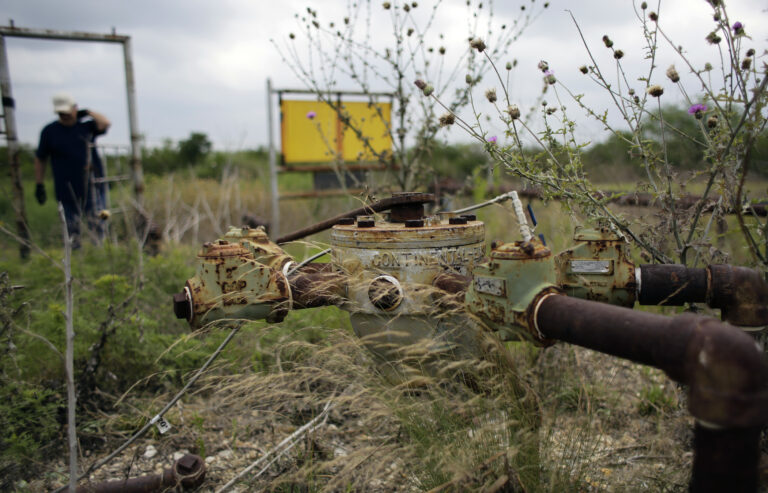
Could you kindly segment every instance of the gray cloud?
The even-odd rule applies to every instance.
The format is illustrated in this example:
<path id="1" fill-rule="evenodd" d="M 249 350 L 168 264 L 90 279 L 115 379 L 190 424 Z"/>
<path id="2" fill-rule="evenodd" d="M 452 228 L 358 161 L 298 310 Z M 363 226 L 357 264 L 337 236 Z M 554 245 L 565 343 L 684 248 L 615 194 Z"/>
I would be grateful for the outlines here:
<path id="1" fill-rule="evenodd" d="M 299 32 L 294 13 L 304 14 L 306 2 L 297 0 L 279 2 L 179 0 L 116 2 L 97 0 L 5 0 L 4 13 L 22 27 L 108 32 L 113 28 L 132 37 L 137 86 L 139 125 L 149 144 L 157 144 L 164 138 L 184 138 L 191 131 L 206 131 L 219 148 L 253 147 L 266 143 L 265 78 L 272 77 L 278 87 L 295 87 L 300 85 L 269 42 L 270 38 L 285 40 L 289 31 Z M 604 95 L 577 68 L 588 61 L 588 53 L 579 40 L 576 27 L 565 9 L 571 9 L 599 63 L 606 68 L 615 66 L 610 53 L 599 40 L 606 33 L 627 53 L 624 60 L 630 84 L 643 85 L 636 79 L 646 73 L 640 27 L 629 1 L 555 0 L 512 48 L 510 57 L 519 59 L 519 69 L 512 74 L 513 98 L 522 105 L 531 105 L 543 85 L 536 67 L 539 59 L 547 59 L 559 79 L 598 108 L 610 106 Z M 8 39 L 8 47 L 21 141 L 34 144 L 41 126 L 53 118 L 49 97 L 59 90 L 70 90 L 84 105 L 105 112 L 115 123 L 105 142 L 128 143 L 127 115 L 121 54 L 118 46 L 83 43 Z M 708 4 L 702 0 L 679 0 L 663 4 L 661 25 L 675 35 L 675 42 L 687 47 L 695 63 L 702 64 L 717 53 L 702 40 L 712 25 Z M 446 1 L 436 19 L 435 32 L 445 33 L 444 41 L 435 36 L 434 45 L 444 44 L 452 56 L 466 49 L 467 11 L 462 0 Z M 748 0 L 733 0 L 728 3 L 734 18 L 744 21 L 753 40 L 747 42 L 759 48 L 767 37 L 768 15 Z M 322 22 L 339 21 L 344 14 L 346 1 L 316 2 Z M 521 2 L 495 2 L 496 23 L 510 23 L 518 15 Z M 373 1 L 375 38 L 385 44 L 391 36 L 389 23 L 382 21 L 379 2 Z M 659 50 L 657 78 L 675 58 L 669 46 Z M 587 138 L 599 138 L 599 126 L 585 125 Z M 424 1 L 417 15 L 429 12 Z M 677 62 L 682 76 L 688 77 L 688 71 Z M 455 130 L 449 138 L 463 138 Z M 615 67 L 607 70 L 613 78 Z"/>

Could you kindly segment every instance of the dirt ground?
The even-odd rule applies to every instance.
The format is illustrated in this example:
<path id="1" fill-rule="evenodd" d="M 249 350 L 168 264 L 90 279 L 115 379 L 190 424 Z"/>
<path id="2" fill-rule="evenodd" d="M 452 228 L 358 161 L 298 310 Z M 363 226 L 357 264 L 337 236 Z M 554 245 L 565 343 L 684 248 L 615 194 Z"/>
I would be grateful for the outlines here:
<path id="1" fill-rule="evenodd" d="M 540 484 L 525 490 L 500 468 L 491 469 L 480 479 L 480 469 L 454 473 L 452 481 L 433 491 L 686 491 L 692 462 L 692 419 L 685 409 L 685 392 L 661 372 L 584 349 L 559 345 L 539 353 L 531 369 L 540 396 L 542 421 L 538 433 L 540 444 Z M 210 383 L 216 388 L 186 399 L 167 415 L 174 428 L 164 435 L 155 433 L 136 442 L 120 456 L 90 476 L 92 482 L 159 473 L 176 459 L 189 452 L 203 455 L 207 469 L 205 481 L 198 491 L 213 493 L 318 414 L 320 402 L 307 397 L 324 384 L 322 375 L 305 387 L 289 385 L 279 391 L 280 398 L 261 400 L 266 388 L 278 389 L 281 380 L 273 374 L 262 384 L 253 383 L 259 376 L 245 374 Z M 345 385 L 352 398 L 332 409 L 320 426 L 299 440 L 293 448 L 257 476 L 260 465 L 228 491 L 424 491 L 424 482 L 419 479 L 418 454 L 400 445 L 404 441 L 402 425 L 380 397 L 366 391 L 364 382 L 355 381 L 355 366 L 350 363 Z M 20 490 L 46 491 L 66 480 L 67 465 L 62 461 L 50 466 L 50 473 L 40 480 L 18 485 Z M 321 367 L 285 371 L 293 379 L 337 369 Z M 82 462 L 88 464 L 97 458 L 86 451 Z"/>

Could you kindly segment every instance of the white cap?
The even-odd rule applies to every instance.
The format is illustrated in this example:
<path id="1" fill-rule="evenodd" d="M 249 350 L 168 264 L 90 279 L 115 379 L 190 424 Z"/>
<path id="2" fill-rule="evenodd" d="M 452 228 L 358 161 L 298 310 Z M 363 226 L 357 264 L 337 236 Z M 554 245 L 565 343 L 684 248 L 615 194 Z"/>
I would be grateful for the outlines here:
<path id="1" fill-rule="evenodd" d="M 75 100 L 67 93 L 59 93 L 53 96 L 54 113 L 67 113 L 71 111 L 76 104 Z"/>

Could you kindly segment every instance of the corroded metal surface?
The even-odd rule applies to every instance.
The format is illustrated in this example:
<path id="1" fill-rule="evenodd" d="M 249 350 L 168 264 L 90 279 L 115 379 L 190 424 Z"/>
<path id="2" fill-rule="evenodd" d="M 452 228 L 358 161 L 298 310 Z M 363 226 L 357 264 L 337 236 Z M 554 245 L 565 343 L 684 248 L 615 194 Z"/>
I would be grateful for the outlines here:
<path id="1" fill-rule="evenodd" d="M 467 309 L 491 328 L 504 340 L 531 340 L 541 344 L 551 343 L 537 333 L 531 321 L 531 316 L 529 308 L 537 297 L 545 293 L 558 291 L 554 260 L 549 249 L 537 239 L 533 239 L 529 242 L 518 242 L 502 244 L 492 250 L 489 262 L 476 268 L 473 273 L 473 281 L 465 297 Z"/>
<path id="2" fill-rule="evenodd" d="M 424 225 L 420 227 L 406 227 L 405 223 L 395 223 L 379 221 L 372 227 L 360 228 L 357 224 L 349 225 L 338 225 L 333 228 L 331 234 L 331 241 L 334 246 L 382 249 L 389 249 L 402 248 L 407 249 L 430 248 L 441 248 L 446 247 L 450 253 L 450 247 L 469 245 L 476 246 L 484 241 L 485 228 L 481 221 L 469 221 L 465 224 L 449 224 L 447 220 L 442 220 L 435 217 L 424 218 Z M 449 263 L 462 264 L 469 260 L 464 258 L 452 259 L 445 257 L 444 261 Z M 482 248 L 471 252 L 470 258 L 482 257 Z"/>
<path id="3" fill-rule="evenodd" d="M 125 479 L 108 481 L 80 486 L 76 488 L 77 493 L 156 493 L 171 491 L 194 491 L 204 482 L 206 470 L 205 463 L 202 458 L 196 455 L 187 454 L 175 462 L 172 467 L 164 470 L 162 474 L 157 474 Z"/>
<path id="4" fill-rule="evenodd" d="M 688 404 L 690 412 L 697 420 L 694 460 L 691 491 L 756 491 L 760 428 L 768 424 L 768 363 L 760 346 L 744 332 L 714 319 L 686 313 L 673 318 L 561 296 L 550 296 L 542 301 L 535 322 L 546 336 L 663 369 L 672 379 L 689 386 Z"/>
<path id="5" fill-rule="evenodd" d="M 638 298 L 639 304 L 650 305 L 679 305 L 706 302 L 710 307 L 720 309 L 722 319 L 732 324 L 745 327 L 760 327 L 768 325 L 768 284 L 759 272 L 748 268 L 726 265 L 712 265 L 704 269 L 689 268 L 682 265 L 640 265 L 640 292 Z"/>
<path id="6" fill-rule="evenodd" d="M 348 277 L 346 302 L 340 307 L 350 312 L 350 320 L 357 335 L 362 338 L 369 350 L 391 365 L 401 366 L 405 352 L 411 355 L 421 352 L 428 358 L 447 353 L 456 359 L 481 356 L 485 333 L 454 306 L 456 313 L 446 314 L 439 300 L 450 295 L 434 281 L 445 275 L 466 276 L 484 257 L 484 226 L 482 222 L 465 220 L 451 225 L 449 219 L 432 216 L 396 223 L 370 217 L 360 218 L 354 223 L 335 225 L 331 233 L 332 261 L 338 271 Z"/>
<path id="7" fill-rule="evenodd" d="M 758 467 L 760 455 L 759 448 L 760 428 L 732 429 L 713 429 L 697 423 L 694 430 L 694 440 L 693 444 L 695 452 L 689 489 L 693 492 L 709 492 L 713 493 L 728 492 L 758 492 Z"/>
<path id="8" fill-rule="evenodd" d="M 687 302 L 705 302 L 708 288 L 708 276 L 705 268 L 697 269 L 675 264 L 664 264 L 662 265 L 640 265 L 640 280 L 641 288 L 638 294 L 638 302 L 643 305 L 659 305 L 680 306 Z"/>
<path id="9" fill-rule="evenodd" d="M 576 245 L 560 253 L 556 258 L 558 277 L 557 283 L 567 295 L 590 300 L 631 307 L 635 303 L 636 293 L 635 265 L 629 257 L 628 244 L 608 228 L 594 229 L 577 228 L 574 235 Z"/>
<path id="10" fill-rule="evenodd" d="M 759 272 L 748 268 L 725 265 L 712 265 L 707 268 L 709 280 L 709 288 L 707 294 L 707 303 L 712 307 L 721 309 L 722 319 L 735 325 L 756 327 L 768 325 L 768 284 Z"/>
<path id="11" fill-rule="evenodd" d="M 224 238 L 204 245 L 198 256 L 196 275 L 187 281 L 185 291 L 174 296 L 174 310 L 180 319 L 184 314 L 194 328 L 212 321 L 224 318 L 265 319 L 274 322 L 282 321 L 290 309 L 292 300 L 290 286 L 282 270 L 293 259 L 276 245 L 270 242 L 262 228 L 253 229 L 247 228 L 231 228 Z M 189 308 L 185 308 L 185 302 L 189 304 Z"/>
<path id="12" fill-rule="evenodd" d="M 329 229 L 345 218 L 354 217 L 362 215 L 368 215 L 394 208 L 400 211 L 408 211 L 410 207 L 422 204 L 422 213 L 424 203 L 429 203 L 434 201 L 434 195 L 422 193 L 409 193 L 405 194 L 396 194 L 391 197 L 384 199 L 354 210 L 343 213 L 305 228 L 299 230 L 286 235 L 276 240 L 277 245 L 296 240 Z M 413 216 L 408 212 L 402 212 L 406 214 Z"/>
<path id="13" fill-rule="evenodd" d="M 270 241 L 264 227 L 253 228 L 247 227 L 231 227 L 223 238 L 231 243 L 238 244 L 249 252 L 255 261 L 276 269 L 280 269 L 287 263 L 294 259 L 274 243 Z"/>
<path id="14" fill-rule="evenodd" d="M 711 318 L 685 313 L 674 318 L 562 296 L 550 296 L 542 301 L 536 321 L 540 330 L 548 337 L 579 345 L 662 369 L 673 379 L 690 386 L 689 405 L 692 415 L 707 423 L 724 427 L 744 427 L 759 426 L 768 422 L 768 364 L 760 347 L 749 335 L 738 329 Z"/>
<path id="15" fill-rule="evenodd" d="M 330 263 L 315 264 L 307 264 L 288 278 L 293 299 L 293 309 L 299 309 L 326 306 L 340 305 L 345 301 L 347 278 L 336 271 Z"/>

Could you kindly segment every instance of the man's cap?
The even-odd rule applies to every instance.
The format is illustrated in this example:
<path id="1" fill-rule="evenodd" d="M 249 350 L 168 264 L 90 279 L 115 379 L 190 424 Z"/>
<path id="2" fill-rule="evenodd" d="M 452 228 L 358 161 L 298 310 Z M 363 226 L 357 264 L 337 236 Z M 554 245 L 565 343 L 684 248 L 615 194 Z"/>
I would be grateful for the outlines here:
<path id="1" fill-rule="evenodd" d="M 74 100 L 70 94 L 66 93 L 59 93 L 53 96 L 54 113 L 67 113 L 71 111 L 76 104 L 75 100 Z"/>

